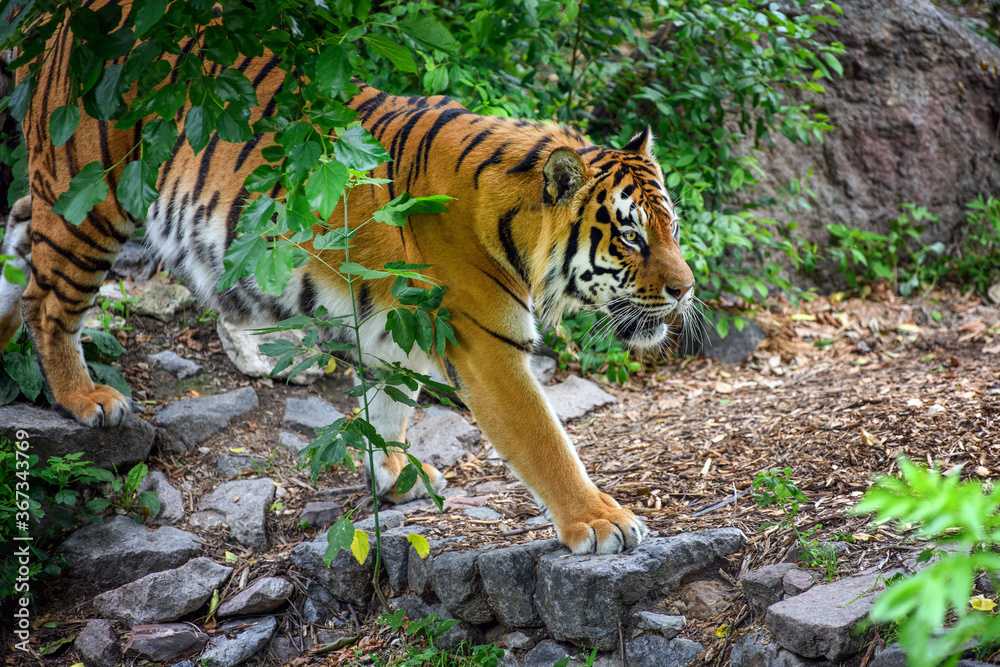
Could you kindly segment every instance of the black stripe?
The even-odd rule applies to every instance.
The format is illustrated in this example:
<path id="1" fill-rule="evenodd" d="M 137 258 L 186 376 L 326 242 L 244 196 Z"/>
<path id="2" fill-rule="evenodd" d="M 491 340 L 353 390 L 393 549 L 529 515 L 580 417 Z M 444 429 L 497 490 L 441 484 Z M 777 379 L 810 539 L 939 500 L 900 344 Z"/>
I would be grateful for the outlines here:
<path id="1" fill-rule="evenodd" d="M 318 298 L 315 289 L 313 281 L 309 274 L 305 273 L 302 277 L 302 282 L 299 297 L 299 306 L 301 314 L 311 316 L 316 308 Z"/>
<path id="2" fill-rule="evenodd" d="M 543 137 L 525 156 L 519 163 L 505 172 L 509 174 L 525 172 L 532 170 L 538 161 L 542 150 L 551 142 L 551 137 Z"/>
<path id="3" fill-rule="evenodd" d="M 373 313 L 373 305 L 371 297 L 370 288 L 368 282 L 363 282 L 360 287 L 358 298 L 358 312 L 360 320 L 364 321 Z"/>
<path id="4" fill-rule="evenodd" d="M 575 256 L 578 250 L 578 238 L 580 233 L 580 229 L 582 225 L 582 218 L 578 218 L 572 224 L 570 232 L 567 240 L 562 269 L 562 275 L 569 277 L 572 260 Z"/>
<path id="5" fill-rule="evenodd" d="M 426 134 L 418 146 L 415 160 L 416 164 L 420 162 L 421 151 L 423 151 L 423 170 L 426 174 L 428 167 L 428 161 L 432 143 L 441 129 L 448 123 L 458 117 L 469 113 L 465 108 L 452 108 L 443 111 L 434 124 Z"/>
<path id="6" fill-rule="evenodd" d="M 218 133 L 213 133 L 208 144 L 204 150 L 200 161 L 198 173 L 193 193 L 192 201 L 198 201 L 212 165 L 211 164 L 213 154 L 220 140 Z"/>
<path id="7" fill-rule="evenodd" d="M 530 313 L 529 307 L 522 301 L 520 297 L 508 288 L 504 283 L 491 273 L 479 267 L 476 267 L 484 274 L 496 283 L 500 288 L 514 299 L 525 311 Z"/>
<path id="8" fill-rule="evenodd" d="M 491 134 L 492 127 L 483 131 L 474 137 L 467 147 L 463 151 L 460 155 L 455 167 L 455 173 L 459 171 L 460 166 L 468 154 L 474 149 L 487 137 Z"/>
<path id="9" fill-rule="evenodd" d="M 75 252 L 62 248 L 42 233 L 37 231 L 33 231 L 31 236 L 33 245 L 43 243 L 51 247 L 54 251 L 80 270 L 88 272 L 107 272 L 111 267 L 111 263 L 105 259 L 101 258 L 90 258 L 79 256 Z"/>
<path id="10" fill-rule="evenodd" d="M 474 188 L 478 190 L 478 182 L 481 172 L 488 166 L 501 163 L 504 150 L 508 144 L 508 142 L 503 142 L 494 152 L 491 156 L 478 165 L 474 175 Z"/>
<path id="11" fill-rule="evenodd" d="M 492 330 L 486 327 L 470 315 L 462 311 L 462 314 L 485 332 L 499 340 L 526 353 L 531 351 L 533 347 L 533 342 L 529 343 L 516 341 L 510 338 Z"/>
<path id="12" fill-rule="evenodd" d="M 460 389 L 462 385 L 457 369 L 449 359 L 445 358 L 443 360 L 446 374 L 449 380 L 456 389 Z"/>
<path id="13" fill-rule="evenodd" d="M 514 240 L 511 226 L 513 220 L 519 212 L 520 207 L 515 207 L 502 214 L 498 221 L 498 236 L 500 241 L 503 246 L 507 261 L 524 283 L 526 284 L 530 281 L 521 256 Z"/>

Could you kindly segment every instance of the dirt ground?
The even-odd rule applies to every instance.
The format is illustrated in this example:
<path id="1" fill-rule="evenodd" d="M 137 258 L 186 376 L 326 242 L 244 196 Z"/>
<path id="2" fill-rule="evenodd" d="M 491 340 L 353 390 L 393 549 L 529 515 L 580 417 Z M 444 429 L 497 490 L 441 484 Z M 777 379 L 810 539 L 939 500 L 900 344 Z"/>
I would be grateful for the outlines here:
<path id="1" fill-rule="evenodd" d="M 796 541 L 790 529 L 767 525 L 779 520 L 778 509 L 757 507 L 750 484 L 758 473 L 789 466 L 792 479 L 808 498 L 797 523 L 800 529 L 817 528 L 816 538 L 827 541 L 854 536 L 838 558 L 837 571 L 843 576 L 876 564 L 887 568 L 912 556 L 921 548 L 886 526 L 873 531 L 864 518 L 847 515 L 876 474 L 893 472 L 900 454 L 947 469 L 961 464 L 963 476 L 994 481 L 1000 472 L 1000 312 L 958 292 L 937 290 L 921 302 L 901 302 L 879 288 L 866 300 L 833 295 L 794 307 L 780 300 L 749 314 L 769 336 L 747 363 L 726 365 L 701 357 L 658 363 L 626 386 L 604 385 L 620 402 L 567 426 L 592 479 L 662 535 L 721 526 L 738 526 L 749 538 L 745 552 L 732 558 L 722 577 L 734 580 L 742 573 L 783 559 Z M 322 395 L 346 412 L 353 408 L 352 398 L 329 394 L 351 383 L 340 371 L 307 388 L 243 378 L 224 357 L 211 320 L 199 321 L 190 313 L 173 328 L 145 318 L 133 318 L 121 367 L 138 397 L 149 402 L 149 412 L 180 397 L 222 392 L 252 382 L 262 400 L 258 408 L 206 443 L 212 452 L 153 457 L 150 468 L 163 470 L 183 492 L 191 511 L 200 496 L 220 483 L 212 459 L 233 449 L 262 461 L 265 474 L 282 483 L 287 495 L 268 523 L 273 546 L 270 553 L 252 553 L 229 541 L 226 534 L 203 535 L 209 543 L 207 555 L 222 561 L 227 550 L 241 557 L 231 582 L 277 574 L 289 577 L 301 592 L 305 580 L 291 568 L 290 549 L 318 532 L 296 527 L 301 508 L 324 489 L 347 510 L 362 505 L 357 517 L 367 513 L 360 472 L 336 471 L 313 482 L 285 450 L 275 448 L 286 396 Z M 460 537 L 460 546 L 481 548 L 555 537 L 550 526 L 524 527 L 524 520 L 539 513 L 529 495 L 503 466 L 487 459 L 489 443 L 446 472 L 450 485 L 463 488 L 472 497 L 450 502 L 443 516 L 430 511 L 407 519 L 432 528 L 429 537 Z M 79 631 L 94 612 L 90 601 L 95 591 L 58 581 L 43 588 L 35 622 L 35 649 Z M 759 623 L 741 597 L 734 596 L 729 607 L 714 618 L 689 624 L 684 634 L 707 646 L 705 664 L 727 664 L 731 640 Z M 351 609 L 349 621 L 359 641 L 344 649 L 301 658 L 294 664 L 339 665 L 359 652 L 384 651 L 395 635 L 373 622 L 378 613 Z M 206 366 L 202 374 L 182 383 L 146 362 L 145 356 L 161 349 L 174 349 Z M 500 522 L 476 521 L 460 514 L 470 504 L 484 504 L 505 516 Z M 70 665 L 79 660 L 71 648 L 45 658 L 45 664 Z M 283 619 L 304 637 L 316 635 L 292 610 Z M 28 664 L 8 654 L 5 664 Z"/>

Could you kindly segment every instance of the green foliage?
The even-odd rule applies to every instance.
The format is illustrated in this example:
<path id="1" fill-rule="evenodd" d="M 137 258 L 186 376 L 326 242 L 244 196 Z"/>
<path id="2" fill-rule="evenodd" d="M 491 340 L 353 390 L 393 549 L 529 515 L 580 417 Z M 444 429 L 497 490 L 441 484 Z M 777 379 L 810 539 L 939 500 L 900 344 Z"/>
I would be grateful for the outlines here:
<path id="1" fill-rule="evenodd" d="M 504 654 L 503 650 L 492 644 L 472 646 L 465 642 L 450 652 L 443 651 L 437 647 L 438 640 L 461 621 L 454 619 L 441 619 L 434 613 L 420 620 L 408 622 L 404 616 L 404 611 L 400 609 L 392 613 L 383 613 L 376 622 L 395 631 L 405 627 L 405 634 L 418 641 L 420 646 L 410 644 L 406 646 L 404 655 L 389 663 L 393 667 L 496 667 Z"/>
<path id="2" fill-rule="evenodd" d="M 31 582 L 41 577 L 52 578 L 58 576 L 64 563 L 64 558 L 49 555 L 46 551 L 56 537 L 73 528 L 78 518 L 101 521 L 97 514 L 102 508 L 93 500 L 85 504 L 75 486 L 98 482 L 107 472 L 96 468 L 88 461 L 81 461 L 82 453 L 70 454 L 64 457 L 53 457 L 40 466 L 38 456 L 29 454 L 6 439 L 0 439 L 0 601 L 31 594 Z M 13 549 L 27 544 L 30 554 L 28 579 L 19 581 L 19 557 L 12 555 Z M 31 529 L 31 541 L 20 541 L 15 538 L 28 536 L 27 526 Z"/>
<path id="3" fill-rule="evenodd" d="M 36 401 L 41 395 L 49 403 L 53 402 L 49 389 L 43 378 L 32 341 L 26 330 L 24 326 L 8 345 L 5 351 L 0 352 L 0 405 L 7 405 L 21 396 L 30 401 Z M 109 363 L 123 354 L 125 350 L 115 337 L 104 331 L 85 329 L 81 333 L 85 360 L 92 379 L 111 386 L 130 398 L 131 393 L 120 371 Z"/>
<path id="4" fill-rule="evenodd" d="M 588 311 L 583 311 L 573 315 L 567 315 L 553 330 L 546 333 L 543 342 L 559 355 L 559 368 L 564 369 L 572 362 L 579 364 L 581 373 L 585 376 L 593 374 L 604 374 L 608 381 L 624 384 L 628 382 L 629 372 L 639 371 L 642 367 L 640 363 L 630 359 L 630 352 L 623 348 L 622 344 L 609 333 L 610 319 L 600 314 Z"/>
<path id="5" fill-rule="evenodd" d="M 873 521 L 877 524 L 892 523 L 915 529 L 915 538 L 933 542 L 935 546 L 923 553 L 920 560 L 928 565 L 914 575 L 892 582 L 876 602 L 870 616 L 877 623 L 899 622 L 898 640 L 906 652 L 910 667 L 930 667 L 955 663 L 972 639 L 991 644 L 1000 638 L 1000 615 L 973 609 L 969 601 L 977 572 L 991 572 L 995 586 L 1000 568 L 1000 554 L 996 550 L 1000 543 L 1000 487 L 987 488 L 979 481 L 962 481 L 958 470 L 943 475 L 938 469 L 928 470 L 902 458 L 899 462 L 900 476 L 880 478 L 854 509 L 855 514 L 874 514 Z"/>
<path id="6" fill-rule="evenodd" d="M 807 496 L 790 480 L 791 470 L 788 466 L 783 469 L 773 469 L 768 472 L 759 473 L 752 482 L 753 496 L 761 508 L 777 505 L 782 511 L 785 518 L 776 525 L 780 527 L 790 527 L 795 534 L 803 551 L 801 559 L 809 566 L 821 569 L 830 581 L 837 575 L 837 559 L 835 549 L 830 545 L 821 544 L 813 536 L 822 526 L 817 526 L 805 531 L 800 531 L 794 522 L 801 512 L 800 503 L 808 502 Z M 766 528 L 776 524 L 769 523 L 762 526 Z"/>
<path id="7" fill-rule="evenodd" d="M 902 204 L 903 213 L 891 222 L 888 236 L 840 225 L 826 225 L 835 243 L 825 251 L 836 262 L 838 271 L 844 275 L 851 287 L 881 279 L 887 281 L 904 297 L 945 279 L 952 280 L 964 289 L 975 289 L 983 294 L 1000 276 L 1000 199 L 980 197 L 967 205 L 966 222 L 961 228 L 958 241 L 948 249 L 941 241 L 926 245 L 920 240 L 925 231 L 924 221 L 939 223 L 940 219 L 923 208 L 910 203 Z"/>
<path id="8" fill-rule="evenodd" d="M 160 513 L 160 499 L 153 490 L 139 493 L 138 489 L 148 473 L 148 468 L 145 463 L 140 462 L 131 468 L 125 478 L 121 479 L 105 470 L 97 469 L 93 472 L 93 476 L 100 481 L 108 484 L 110 488 L 109 499 L 101 498 L 91 501 L 92 510 L 99 512 L 112 505 L 119 513 L 130 515 L 138 523 L 142 523 L 148 518 L 155 518 Z"/>

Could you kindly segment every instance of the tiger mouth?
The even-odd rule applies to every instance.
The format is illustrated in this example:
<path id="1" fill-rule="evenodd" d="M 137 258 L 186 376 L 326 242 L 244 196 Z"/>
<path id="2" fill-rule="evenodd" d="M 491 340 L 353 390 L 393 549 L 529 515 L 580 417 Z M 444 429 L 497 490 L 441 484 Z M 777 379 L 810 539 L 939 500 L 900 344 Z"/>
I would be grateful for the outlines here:
<path id="1" fill-rule="evenodd" d="M 663 317 L 650 314 L 624 304 L 612 304 L 609 308 L 610 314 L 615 321 L 614 334 L 617 339 L 626 343 L 662 338 L 665 331 L 664 326 L 665 322 Z"/>

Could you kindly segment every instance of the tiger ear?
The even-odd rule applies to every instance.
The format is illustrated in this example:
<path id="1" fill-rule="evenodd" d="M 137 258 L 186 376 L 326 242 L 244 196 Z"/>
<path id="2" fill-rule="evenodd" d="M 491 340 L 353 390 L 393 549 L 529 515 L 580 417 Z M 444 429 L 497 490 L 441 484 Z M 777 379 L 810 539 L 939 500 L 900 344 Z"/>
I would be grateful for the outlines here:
<path id="1" fill-rule="evenodd" d="M 547 160 L 543 169 L 545 184 L 543 195 L 543 201 L 548 204 L 554 203 L 561 204 L 567 203 L 585 182 L 586 168 L 580 156 L 573 149 L 566 147 L 559 147 L 552 152 Z"/>
<path id="2" fill-rule="evenodd" d="M 649 157 L 653 157 L 653 143 L 654 139 L 650 124 L 646 124 L 644 130 L 634 136 L 622 150 L 628 152 L 644 154 Z"/>

